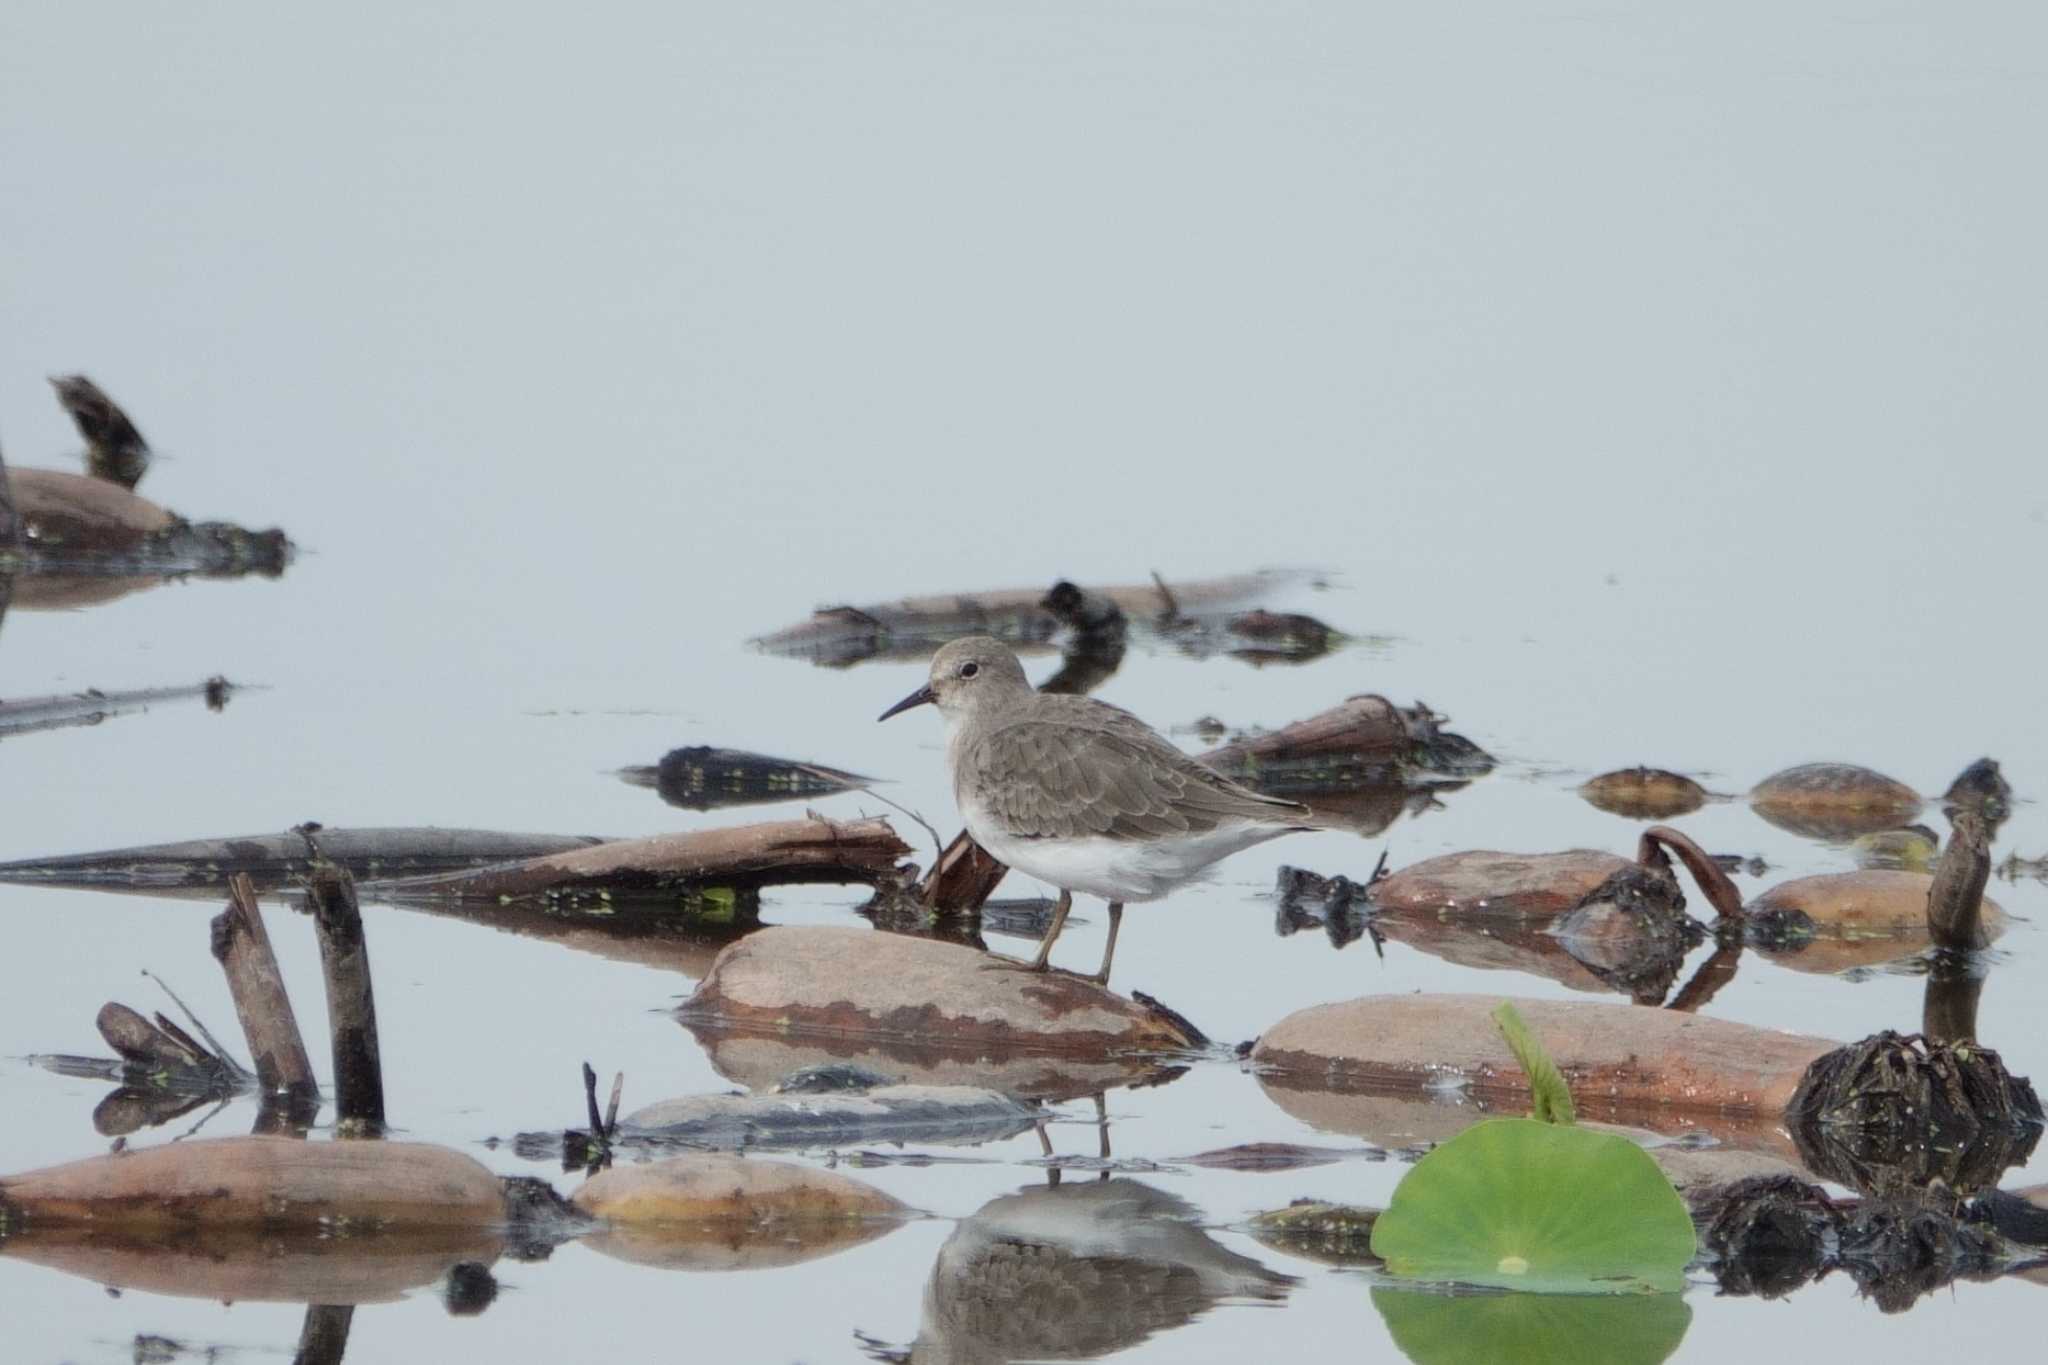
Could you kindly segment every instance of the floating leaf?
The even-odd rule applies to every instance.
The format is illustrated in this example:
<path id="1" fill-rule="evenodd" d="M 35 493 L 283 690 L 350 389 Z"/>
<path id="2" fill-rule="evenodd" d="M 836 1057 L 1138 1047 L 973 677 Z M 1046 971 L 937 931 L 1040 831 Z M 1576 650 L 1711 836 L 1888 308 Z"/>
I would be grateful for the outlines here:
<path id="1" fill-rule="evenodd" d="M 1547 1051 L 1534 1035 L 1511 1003 L 1503 1002 L 1493 1013 L 1494 1020 L 1529 1081 L 1532 1099 L 1532 1117 L 1543 1122 L 1569 1125 L 1575 1123 L 1575 1110 L 1568 1086 Z"/>
<path id="2" fill-rule="evenodd" d="M 1674 1353 L 1689 1328 L 1691 1312 L 1681 1295 L 1661 1294 L 1629 1297 L 1511 1294 L 1459 1294 L 1374 1287 L 1371 1297 L 1397 1347 L 1416 1365 L 1491 1365 L 1506 1361 L 1527 1365 L 1658 1365 Z"/>
<path id="3" fill-rule="evenodd" d="M 1632 1142 L 1612 1135 L 1525 1118 L 1481 1122 L 1431 1152 L 1404 1178 L 1373 1230 L 1371 1248 L 1397 1276 L 1540 1292 L 1592 1294 L 1679 1290 L 1697 1243 L 1686 1206 L 1652 1159 Z"/>

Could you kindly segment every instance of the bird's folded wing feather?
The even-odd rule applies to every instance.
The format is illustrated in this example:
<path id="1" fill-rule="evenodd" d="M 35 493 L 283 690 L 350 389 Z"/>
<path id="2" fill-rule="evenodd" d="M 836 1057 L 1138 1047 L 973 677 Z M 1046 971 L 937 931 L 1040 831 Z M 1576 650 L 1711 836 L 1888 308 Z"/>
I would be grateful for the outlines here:
<path id="1" fill-rule="evenodd" d="M 964 783 L 971 786 L 978 804 L 1017 837 L 1142 839 L 1205 834 L 1224 824 L 1245 821 L 1280 824 L 1307 812 L 1299 804 L 1250 791 L 1209 770 L 1162 740 L 1060 723 L 1024 722 L 1001 727 L 979 738 L 962 754 Z"/>

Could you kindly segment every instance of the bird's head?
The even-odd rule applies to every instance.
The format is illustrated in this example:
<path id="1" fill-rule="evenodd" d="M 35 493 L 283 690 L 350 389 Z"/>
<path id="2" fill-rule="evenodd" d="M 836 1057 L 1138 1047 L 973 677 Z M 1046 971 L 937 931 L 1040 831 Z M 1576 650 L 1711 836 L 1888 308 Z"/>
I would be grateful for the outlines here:
<path id="1" fill-rule="evenodd" d="M 934 655 L 927 684 L 885 711 L 879 719 L 885 720 L 901 712 L 930 702 L 950 719 L 996 706 L 1012 695 L 1031 692 L 1031 686 L 1016 655 L 1003 643 L 985 635 L 950 641 Z"/>

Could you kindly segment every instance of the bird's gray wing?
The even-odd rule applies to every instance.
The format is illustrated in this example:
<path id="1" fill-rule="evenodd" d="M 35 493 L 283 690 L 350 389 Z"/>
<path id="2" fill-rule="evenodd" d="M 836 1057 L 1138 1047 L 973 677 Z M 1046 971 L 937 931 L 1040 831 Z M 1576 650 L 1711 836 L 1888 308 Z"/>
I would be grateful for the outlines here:
<path id="1" fill-rule="evenodd" d="M 1145 839 L 1209 833 L 1224 824 L 1246 820 L 1281 825 L 1308 813 L 1296 803 L 1260 795 L 1221 777 L 1155 736 L 1123 726 L 1092 726 L 1054 721 L 1022 721 L 990 730 L 962 752 L 960 781 L 980 807 L 1016 837 Z"/>

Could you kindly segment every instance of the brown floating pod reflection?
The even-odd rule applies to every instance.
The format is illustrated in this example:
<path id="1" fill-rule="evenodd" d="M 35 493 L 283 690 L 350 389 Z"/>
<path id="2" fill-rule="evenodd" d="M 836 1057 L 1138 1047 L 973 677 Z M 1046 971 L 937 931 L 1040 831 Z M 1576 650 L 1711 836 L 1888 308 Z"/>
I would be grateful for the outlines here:
<path id="1" fill-rule="evenodd" d="M 0 1201 L 9 1229 L 80 1226 L 145 1236 L 233 1228 L 387 1231 L 415 1228 L 497 1228 L 507 1220 L 498 1178 L 474 1159 L 444 1146 L 390 1141 L 313 1142 L 281 1137 L 254 1136 L 191 1140 L 110 1155 L 0 1178 Z"/>
<path id="2" fill-rule="evenodd" d="M 1119 1351 L 1191 1322 L 1226 1300 L 1277 1302 L 1299 1281 L 1220 1245 L 1201 1228 L 1199 1212 L 1180 1198 L 1129 1178 L 1041 1187 L 997 1198 L 960 1222 L 941 1247 L 926 1286 L 918 1335 L 908 1359 L 964 1365 L 1026 1359 L 1084 1359 Z"/>
<path id="3" fill-rule="evenodd" d="M 1631 818 L 1658 820 L 1669 819 L 1698 810 L 1711 800 L 1719 799 L 1690 777 L 1670 771 L 1640 766 L 1601 774 L 1585 781 L 1578 789 L 1579 794 L 1590 804 L 1603 811 Z"/>
<path id="4" fill-rule="evenodd" d="M 281 530 L 252 531 L 221 522 L 193 523 L 111 482 L 81 475 L 36 468 L 6 471 L 22 533 L 22 562 L 13 605 L 22 609 L 68 609 L 107 601 L 160 583 L 172 576 L 228 577 L 255 574 L 276 578 L 288 566 L 294 549 Z"/>
<path id="5" fill-rule="evenodd" d="M 1701 1125 L 1721 1115 L 1775 1122 L 1798 1088 L 1808 1065 L 1836 1046 L 1824 1038 L 1764 1029 L 1677 1011 L 1585 1003 L 1516 999 L 1512 1002 L 1549 1049 L 1585 1116 L 1666 1130 L 1671 1119 Z M 1503 997 L 1491 995 L 1374 996 L 1298 1011 L 1264 1033 L 1251 1055 L 1269 1092 L 1453 1093 L 1476 1102 L 1525 1106 L 1529 1083 L 1493 1024 L 1492 1013 Z"/>
<path id="6" fill-rule="evenodd" d="M 1749 792 L 1751 808 L 1768 822 L 1793 833 L 1822 840 L 1841 841 L 1910 823 L 1922 809 L 1922 798 L 1912 788 L 1862 766 L 1836 763 L 1811 763 L 1788 768 L 1761 781 Z"/>
<path id="7" fill-rule="evenodd" d="M 337 1237 L 327 1230 L 301 1227 L 280 1231 L 253 1224 L 207 1229 L 202 1237 L 187 1230 L 134 1231 L 75 1223 L 32 1226 L 18 1235 L 0 1239 L 0 1256 L 48 1267 L 113 1289 L 228 1302 L 280 1302 L 352 1306 L 393 1301 L 435 1281 L 458 1263 L 491 1265 L 506 1248 L 498 1229 L 468 1224 L 448 1227 L 417 1226 Z"/>
<path id="8" fill-rule="evenodd" d="M 693 1154 L 642 1165 L 613 1167 L 592 1177 L 570 1199 L 575 1208 L 599 1220 L 600 1227 L 583 1238 L 588 1246 L 616 1259 L 668 1268 L 703 1270 L 755 1269 L 799 1263 L 867 1242 L 899 1226 L 912 1212 L 885 1192 L 843 1174 L 785 1162 L 714 1154 Z"/>
<path id="9" fill-rule="evenodd" d="M 900 1043 L 935 1049 L 941 1056 L 971 1062 L 992 1054 L 1034 1052 L 1097 1060 L 1128 1053 L 1187 1051 L 1207 1043 L 1184 1019 L 1154 1004 L 1123 997 L 1080 977 L 1061 972 L 1039 973 L 993 968 L 988 954 L 946 942 L 840 927 L 770 927 L 728 947 L 678 1014 L 687 1024 L 769 1032 L 778 1036 L 847 1039 L 886 1046 Z"/>
<path id="10" fill-rule="evenodd" d="M 1132 1053 L 1087 1056 L 1030 1049 L 984 1049 L 972 1054 L 938 1040 L 884 1039 L 816 1034 L 791 1037 L 760 1026 L 734 1027 L 686 1016 L 682 1021 L 721 1078 L 756 1091 L 767 1091 L 791 1072 L 807 1067 L 851 1065 L 916 1085 L 983 1088 L 1022 1099 L 1056 1103 L 1118 1089 L 1161 1085 L 1185 1073 L 1186 1064 L 1170 1055 Z"/>

